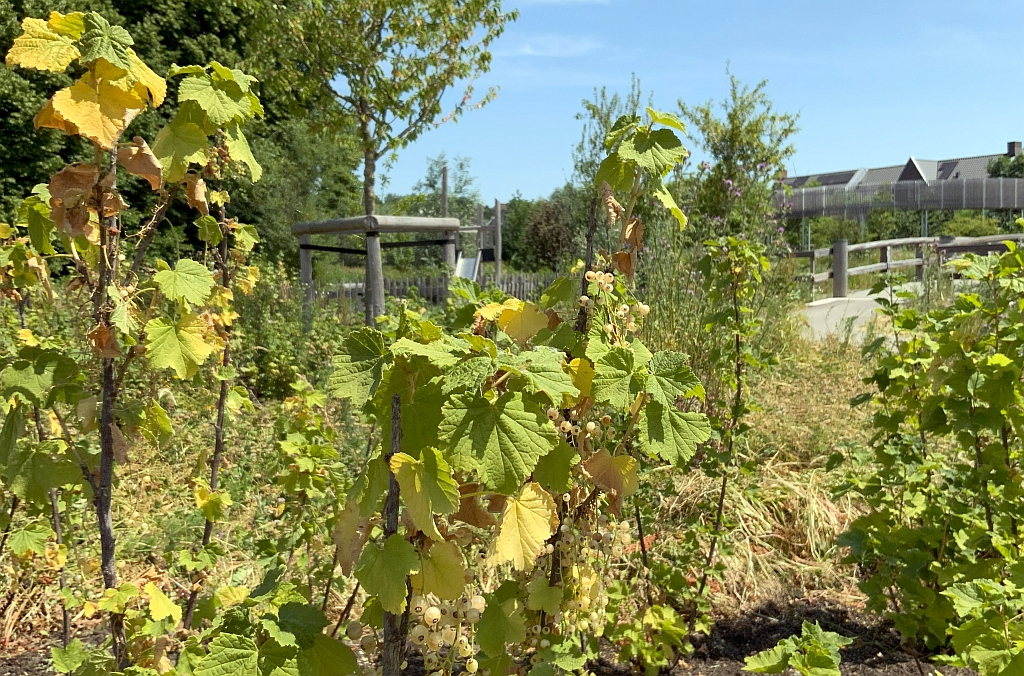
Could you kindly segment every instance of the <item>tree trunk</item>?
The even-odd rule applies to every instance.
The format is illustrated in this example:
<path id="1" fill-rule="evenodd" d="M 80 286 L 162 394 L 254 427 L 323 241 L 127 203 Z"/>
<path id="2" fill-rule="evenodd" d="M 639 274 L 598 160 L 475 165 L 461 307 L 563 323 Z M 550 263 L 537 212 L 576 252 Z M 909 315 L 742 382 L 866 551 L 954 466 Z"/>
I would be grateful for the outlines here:
<path id="1" fill-rule="evenodd" d="M 376 326 L 376 317 L 384 313 L 384 288 L 381 250 L 379 233 L 367 231 L 365 239 L 366 247 L 366 271 L 364 287 L 364 296 L 366 312 L 365 323 L 369 326 Z M 361 100 L 362 115 L 361 130 L 364 152 L 363 201 L 365 215 L 371 218 L 374 214 L 375 190 L 375 176 L 377 156 L 377 146 L 370 129 L 368 103 Z"/>

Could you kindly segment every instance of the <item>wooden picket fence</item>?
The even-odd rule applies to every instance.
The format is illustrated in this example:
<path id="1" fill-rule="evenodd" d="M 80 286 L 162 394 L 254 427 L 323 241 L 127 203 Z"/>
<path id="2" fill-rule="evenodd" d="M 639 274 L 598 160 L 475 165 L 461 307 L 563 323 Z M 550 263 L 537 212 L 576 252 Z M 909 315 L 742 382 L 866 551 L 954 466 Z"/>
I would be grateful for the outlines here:
<path id="1" fill-rule="evenodd" d="M 443 276 L 412 276 L 384 279 L 384 289 L 388 295 L 399 298 L 406 298 L 412 289 L 427 303 L 437 305 L 444 303 L 447 296 L 448 278 Z M 553 273 L 516 273 L 502 275 L 500 287 L 504 292 L 524 300 L 537 301 L 545 289 L 553 282 L 557 275 Z M 329 298 L 347 298 L 358 304 L 363 303 L 364 282 L 348 282 L 317 287 L 317 296 Z M 484 277 L 482 285 L 485 289 L 493 284 L 493 277 Z"/>

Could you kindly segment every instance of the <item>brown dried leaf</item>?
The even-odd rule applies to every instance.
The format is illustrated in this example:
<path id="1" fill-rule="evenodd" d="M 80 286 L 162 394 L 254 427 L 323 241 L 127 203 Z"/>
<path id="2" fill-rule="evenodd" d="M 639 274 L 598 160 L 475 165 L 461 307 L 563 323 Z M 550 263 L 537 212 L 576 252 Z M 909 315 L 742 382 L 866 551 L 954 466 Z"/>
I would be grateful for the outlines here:
<path id="1" fill-rule="evenodd" d="M 116 358 L 122 355 L 121 349 L 116 336 L 116 332 L 112 331 L 110 327 L 104 324 L 99 324 L 94 328 L 88 332 L 87 336 L 92 346 L 94 354 L 102 358 Z"/>
<path id="2" fill-rule="evenodd" d="M 50 194 L 51 217 L 58 228 L 70 236 L 90 236 L 93 227 L 90 222 L 89 211 L 93 197 L 93 192 L 99 179 L 99 170 L 95 165 L 79 163 L 67 166 L 52 176 L 48 187 Z"/>
<path id="3" fill-rule="evenodd" d="M 121 430 L 115 423 L 110 423 L 109 426 L 113 441 L 113 452 L 115 461 L 119 464 L 126 464 L 128 461 L 128 453 L 131 447 Z"/>
<path id="4" fill-rule="evenodd" d="M 613 262 L 617 269 L 621 271 L 631 281 L 635 274 L 637 259 L 637 254 L 635 249 L 627 252 L 623 251 L 615 253 L 612 257 Z"/>
<path id="5" fill-rule="evenodd" d="M 544 312 L 548 318 L 548 329 L 554 331 L 563 321 L 554 309 L 549 309 Z"/>
<path id="6" fill-rule="evenodd" d="M 195 174 L 187 174 L 184 180 L 186 185 L 186 190 L 185 195 L 189 205 L 197 210 L 203 215 L 209 215 L 209 206 L 206 197 L 206 188 L 205 183 L 202 178 Z"/>
<path id="7" fill-rule="evenodd" d="M 609 224 L 614 224 L 619 217 L 623 215 L 625 209 L 617 201 L 614 196 L 614 191 L 607 182 L 602 182 L 600 191 L 603 204 L 604 204 L 606 216 Z"/>
<path id="8" fill-rule="evenodd" d="M 337 559 L 344 575 L 351 575 L 353 567 L 358 560 L 370 533 L 369 520 L 360 516 L 360 510 L 357 502 L 351 500 L 341 513 L 332 533 L 332 538 L 337 547 Z"/>
<path id="9" fill-rule="evenodd" d="M 118 160 L 127 171 L 148 181 L 151 186 L 152 190 L 159 190 L 162 185 L 162 166 L 152 152 L 146 141 L 141 136 L 135 136 L 130 146 L 120 148 L 117 154 Z"/>
<path id="10" fill-rule="evenodd" d="M 625 232 L 625 240 L 633 249 L 638 250 L 643 248 L 643 235 L 645 230 L 645 226 L 639 219 L 634 217 L 626 227 Z"/>
<path id="11" fill-rule="evenodd" d="M 450 518 L 481 528 L 487 528 L 496 525 L 497 521 L 493 514 L 483 508 L 478 495 L 460 499 L 460 509 Z M 470 483 L 459 486 L 460 494 L 476 493 L 479 489 L 479 484 Z"/>

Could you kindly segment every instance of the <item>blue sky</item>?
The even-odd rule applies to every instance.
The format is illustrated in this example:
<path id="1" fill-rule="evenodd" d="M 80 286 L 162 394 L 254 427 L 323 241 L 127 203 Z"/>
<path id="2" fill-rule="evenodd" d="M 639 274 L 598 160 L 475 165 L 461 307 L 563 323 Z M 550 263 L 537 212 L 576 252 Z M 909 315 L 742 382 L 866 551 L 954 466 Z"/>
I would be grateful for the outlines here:
<path id="1" fill-rule="evenodd" d="M 469 111 L 459 122 L 430 130 L 400 155 L 382 192 L 406 192 L 424 174 L 428 158 L 444 153 L 469 157 L 483 201 L 506 200 L 517 191 L 530 198 L 545 196 L 572 176 L 571 150 L 580 137 L 581 123 L 574 119 L 582 100 L 603 84 L 611 91 L 628 92 L 632 73 L 636 73 L 645 91 L 653 91 L 656 106 L 674 110 L 678 99 L 691 103 L 722 99 L 728 92 L 726 65 L 745 83 L 769 79 L 768 92 L 779 109 L 801 114 L 796 153 L 788 167 L 790 174 L 902 163 L 911 155 L 929 160 L 1004 152 L 1007 140 L 1024 140 L 1024 89 L 1021 85 L 1020 33 L 1024 17 L 1024 1 L 973 0 L 814 2 L 747 0 L 632 2 L 621 0 L 517 0 L 521 16 L 495 44 L 492 70 L 477 84 L 501 87 L 497 99 L 481 110 Z"/>

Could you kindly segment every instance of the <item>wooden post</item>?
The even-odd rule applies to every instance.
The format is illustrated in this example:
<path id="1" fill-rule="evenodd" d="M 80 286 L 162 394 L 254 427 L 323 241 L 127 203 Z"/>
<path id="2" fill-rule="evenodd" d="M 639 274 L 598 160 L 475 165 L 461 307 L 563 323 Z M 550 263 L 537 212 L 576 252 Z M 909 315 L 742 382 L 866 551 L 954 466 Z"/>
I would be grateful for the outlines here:
<path id="1" fill-rule="evenodd" d="M 888 272 L 890 268 L 889 266 L 891 259 L 891 247 L 881 247 L 879 250 L 879 262 L 886 265 L 885 271 Z"/>
<path id="2" fill-rule="evenodd" d="M 810 298 L 812 302 L 814 299 L 814 290 L 815 286 L 814 277 L 816 273 L 816 258 L 813 253 L 809 259 L 810 265 Z"/>
<path id="3" fill-rule="evenodd" d="M 495 285 L 500 288 L 501 280 L 502 239 L 502 228 L 501 209 L 502 205 L 500 201 L 495 200 L 494 233 L 494 245 Z"/>
<path id="4" fill-rule="evenodd" d="M 302 314 L 302 327 L 304 332 L 311 330 L 314 291 L 313 287 L 312 266 L 312 251 L 300 247 L 311 244 L 311 236 L 307 234 L 299 236 L 299 245 L 300 279 L 303 289 Z"/>
<path id="5" fill-rule="evenodd" d="M 833 298 L 845 298 L 848 294 L 848 241 L 844 239 L 833 241 L 832 251 L 833 261 Z"/>
<path id="6" fill-rule="evenodd" d="M 443 260 L 448 270 L 449 275 L 454 271 L 456 263 L 456 252 L 458 247 L 457 240 L 457 232 L 447 231 L 443 233 L 444 238 L 448 240 L 442 247 Z M 448 218 L 448 167 L 446 164 L 442 169 L 441 208 L 441 218 Z"/>
<path id="7" fill-rule="evenodd" d="M 924 247 L 918 244 L 915 251 L 915 257 L 921 261 L 915 268 L 915 277 L 917 282 L 922 282 L 924 277 Z"/>
<path id="8" fill-rule="evenodd" d="M 383 314 L 385 308 L 384 297 L 383 267 L 379 232 L 368 230 L 365 235 L 366 253 L 366 262 L 364 288 L 365 314 L 365 324 L 372 327 L 376 327 L 376 317 Z"/>

